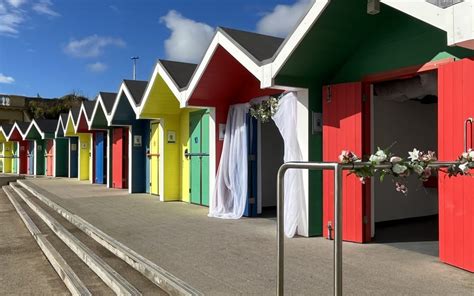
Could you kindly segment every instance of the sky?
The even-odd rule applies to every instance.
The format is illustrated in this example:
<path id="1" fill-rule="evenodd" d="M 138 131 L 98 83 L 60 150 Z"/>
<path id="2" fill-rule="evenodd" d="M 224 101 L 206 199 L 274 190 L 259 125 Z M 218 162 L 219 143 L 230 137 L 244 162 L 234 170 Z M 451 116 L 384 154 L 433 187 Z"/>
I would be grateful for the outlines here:
<path id="1" fill-rule="evenodd" d="M 122 79 L 132 79 L 132 56 L 140 56 L 137 65 L 137 80 L 148 80 L 151 75 L 157 59 L 167 59 L 186 62 L 198 63 L 211 40 L 217 26 L 228 27 L 282 37 L 286 37 L 315 0 L 114 0 L 0 0 L 0 93 L 30 96 L 59 97 L 69 93 L 75 92 L 93 99 L 99 91 L 117 92 Z"/>

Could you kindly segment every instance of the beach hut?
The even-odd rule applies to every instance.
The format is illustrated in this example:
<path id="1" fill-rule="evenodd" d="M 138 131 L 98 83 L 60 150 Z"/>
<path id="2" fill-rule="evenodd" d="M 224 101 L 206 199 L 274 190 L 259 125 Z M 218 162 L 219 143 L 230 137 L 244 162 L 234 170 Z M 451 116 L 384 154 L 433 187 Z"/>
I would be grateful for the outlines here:
<path id="1" fill-rule="evenodd" d="M 282 44 L 284 39 L 228 28 L 219 28 L 203 58 L 197 67 L 187 87 L 181 94 L 181 107 L 206 107 L 209 111 L 209 165 L 211 177 L 208 196 L 201 196 L 201 201 L 209 198 L 209 213 L 211 217 L 228 218 L 238 218 L 242 216 L 275 215 L 276 203 L 276 175 L 278 168 L 288 156 L 292 155 L 291 160 L 308 161 L 308 127 L 307 90 L 296 87 L 288 88 L 276 86 L 263 89 L 261 85 L 267 70 L 265 63 L 272 58 Z M 307 236 L 312 233 L 314 226 L 309 217 L 318 214 L 310 213 L 308 191 L 308 173 L 298 171 L 291 189 L 294 201 L 286 211 L 288 217 L 292 222 L 287 224 L 287 235 L 292 236 L 296 233 Z M 267 122 L 258 121 L 250 115 L 250 106 L 272 98 L 279 98 L 278 103 L 286 105 L 280 109 L 288 113 L 280 113 Z M 197 175 L 205 173 L 199 171 L 203 166 L 203 156 L 191 161 L 191 181 Z M 191 132 L 196 125 L 199 134 L 199 126 L 206 125 L 204 113 L 200 118 L 190 120 Z M 191 144 L 203 143 L 201 138 L 190 132 Z M 288 130 L 295 130 L 290 134 L 284 132 Z"/>
<path id="2" fill-rule="evenodd" d="M 9 134 L 14 124 L 7 124 L 7 123 L 0 126 L 0 157 L 1 173 L 11 173 L 15 172 L 16 167 L 13 166 L 15 162 L 13 156 L 14 143 L 7 140 Z"/>
<path id="3" fill-rule="evenodd" d="M 417 5 L 405 4 L 400 1 L 383 1 L 379 9 L 368 11 L 367 1 L 316 1 L 294 32 L 289 37 L 272 62 L 262 86 L 282 85 L 309 88 L 313 132 L 308 134 L 312 160 L 337 161 L 341 150 L 351 150 L 360 156 L 374 153 L 378 146 L 384 148 L 392 146 L 391 152 L 404 157 L 413 149 L 438 151 L 439 160 L 453 161 L 464 151 L 472 147 L 472 129 L 464 127 L 474 115 L 474 88 L 470 87 L 474 75 L 472 22 L 473 18 L 471 3 L 465 2 L 442 8 L 425 1 L 416 1 Z M 441 261 L 474 272 L 474 205 L 472 201 L 474 182 L 473 178 L 447 178 L 445 172 L 440 172 L 438 178 L 420 187 L 415 178 L 407 180 L 410 190 L 406 197 L 401 197 L 389 182 L 368 182 L 364 185 L 351 174 L 343 179 L 343 237 L 346 241 L 367 242 L 380 235 L 383 223 L 390 223 L 394 228 L 408 225 L 398 238 L 392 234 L 388 239 L 393 242 L 406 239 L 403 234 L 408 234 L 414 225 L 422 225 L 423 232 L 411 237 L 410 240 L 423 240 L 427 233 L 434 233 L 432 240 L 439 240 L 439 254 Z M 316 175 L 311 190 L 312 200 L 322 201 L 322 225 L 331 236 L 330 226 L 333 220 L 333 187 L 332 173 L 325 171 L 323 179 L 323 192 L 318 191 L 321 181 Z M 317 121 L 322 122 L 322 132 L 318 126 Z"/>
<path id="4" fill-rule="evenodd" d="M 62 177 L 77 178 L 78 169 L 77 166 L 78 153 L 77 152 L 77 138 L 70 138 L 65 136 L 65 130 L 68 119 L 68 113 L 61 113 L 59 117 L 54 135 L 54 148 L 53 153 L 56 155 L 63 155 L 61 162 L 57 157 L 53 159 L 54 163 L 53 176 L 56 177 Z"/>
<path id="5" fill-rule="evenodd" d="M 42 175 L 53 176 L 53 144 L 54 132 L 56 128 L 57 124 L 57 120 L 49 119 L 33 119 L 25 134 L 25 140 L 34 142 L 35 150 L 35 170 L 34 168 L 35 175 Z"/>
<path id="6" fill-rule="evenodd" d="M 67 150 L 63 149 L 57 149 L 55 146 L 55 132 L 58 124 L 58 120 L 40 119 L 34 119 L 31 123 L 25 135 L 25 139 L 35 141 L 36 148 L 37 147 L 43 146 L 43 155 L 39 149 L 37 151 L 37 162 L 36 173 L 39 174 L 49 176 L 55 176 L 55 162 L 66 162 L 67 158 L 66 159 Z M 60 148 L 65 148 L 64 144 L 59 143 Z M 63 138 L 56 142 L 65 141 Z"/>
<path id="7" fill-rule="evenodd" d="M 149 120 L 137 120 L 138 107 L 140 104 L 148 82 L 135 80 L 124 80 L 121 85 L 108 120 L 108 124 L 111 128 L 112 137 L 111 141 L 112 151 L 112 188 L 128 188 L 129 193 L 138 193 L 149 192 L 149 160 L 147 156 L 148 150 L 149 124 Z"/>
<path id="8" fill-rule="evenodd" d="M 13 166 L 17 169 L 13 173 L 22 174 L 28 174 L 28 153 L 29 143 L 23 139 L 23 130 L 25 133 L 29 126 L 29 123 L 21 122 L 15 122 L 9 133 L 8 137 L 8 141 L 16 143 L 15 148 L 13 152 L 13 156 L 17 163 Z"/>
<path id="9" fill-rule="evenodd" d="M 89 129 L 89 121 L 92 115 L 94 107 L 96 102 L 94 101 L 85 100 L 81 104 L 77 121 L 75 122 L 74 129 L 77 134 L 90 134 L 89 163 L 88 165 L 89 169 L 89 181 L 94 184 L 95 176 L 95 165 L 94 167 L 95 159 L 95 144 L 94 140 L 96 139 L 95 131 Z"/>
<path id="10" fill-rule="evenodd" d="M 91 133 L 87 132 L 77 132 L 78 124 L 80 120 L 81 111 L 81 106 L 77 106 L 72 108 L 69 112 L 65 130 L 64 133 L 65 136 L 71 138 L 70 140 L 71 152 L 73 148 L 77 148 L 77 176 L 78 180 L 92 180 L 91 164 L 92 148 L 92 138 Z M 71 156 L 70 160 L 71 164 L 74 160 L 74 157 Z"/>
<path id="11" fill-rule="evenodd" d="M 118 93 L 100 92 L 96 98 L 91 117 L 89 119 L 89 129 L 95 132 L 95 143 L 94 147 L 96 156 L 94 160 L 95 172 L 95 183 L 102 184 L 107 184 L 108 188 L 112 187 L 111 160 L 112 162 L 111 153 L 112 147 L 111 143 L 112 137 L 112 128 L 108 126 L 107 118 L 110 116 L 117 94 Z"/>
<path id="12" fill-rule="evenodd" d="M 150 163 L 149 173 L 150 177 L 150 193 L 159 196 L 161 201 L 173 201 L 177 200 L 199 204 L 208 205 L 207 198 L 201 199 L 201 181 L 203 185 L 204 196 L 208 197 L 210 175 L 208 150 L 204 151 L 191 150 L 190 140 L 190 117 L 195 118 L 205 116 L 204 123 L 198 128 L 192 130 L 201 137 L 201 130 L 205 138 L 204 143 L 209 143 L 209 111 L 204 108 L 180 108 L 179 94 L 187 85 L 196 68 L 196 64 L 185 63 L 165 60 L 159 60 L 156 65 L 153 74 L 147 87 L 138 114 L 138 119 L 150 119 L 149 150 L 148 156 Z M 200 160 L 196 153 L 207 153 L 203 160 L 204 165 L 202 179 L 195 176 L 194 182 L 191 181 L 190 170 L 190 154 L 194 152 L 194 160 Z M 191 184 L 200 185 L 192 190 Z M 200 120 L 194 119 L 193 124 L 196 125 Z"/>

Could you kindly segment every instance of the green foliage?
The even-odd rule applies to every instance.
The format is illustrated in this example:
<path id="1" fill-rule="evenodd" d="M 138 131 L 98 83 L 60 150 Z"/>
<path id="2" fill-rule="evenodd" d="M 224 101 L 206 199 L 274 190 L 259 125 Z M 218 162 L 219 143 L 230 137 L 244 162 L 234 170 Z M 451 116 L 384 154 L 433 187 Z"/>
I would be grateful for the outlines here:
<path id="1" fill-rule="evenodd" d="M 29 114 L 31 118 L 40 119 L 57 119 L 61 113 L 67 113 L 72 107 L 79 106 L 83 100 L 86 100 L 86 98 L 74 92 L 73 93 L 65 95 L 57 99 L 32 98 L 27 100 L 27 109 Z"/>

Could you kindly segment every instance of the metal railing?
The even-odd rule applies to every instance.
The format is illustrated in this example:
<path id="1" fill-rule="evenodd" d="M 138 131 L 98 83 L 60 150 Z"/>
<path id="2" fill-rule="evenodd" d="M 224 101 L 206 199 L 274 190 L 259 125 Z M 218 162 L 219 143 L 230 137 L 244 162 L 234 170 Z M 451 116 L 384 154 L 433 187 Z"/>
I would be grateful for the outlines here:
<path id="1" fill-rule="evenodd" d="M 284 181 L 285 173 L 290 169 L 294 169 L 315 170 L 319 171 L 330 170 L 334 171 L 334 223 L 333 227 L 334 231 L 334 242 L 333 246 L 334 264 L 333 285 L 334 291 L 334 295 L 338 296 L 342 295 L 343 280 L 342 236 L 342 210 L 343 206 L 342 187 L 343 171 L 364 167 L 370 163 L 364 162 L 360 162 L 352 164 L 344 164 L 332 162 L 287 162 L 280 167 L 277 176 L 277 295 L 281 296 L 284 295 L 284 205 Z M 457 162 L 433 162 L 427 166 L 438 169 L 451 167 Z M 375 169 L 390 169 L 392 164 L 375 165 Z"/>

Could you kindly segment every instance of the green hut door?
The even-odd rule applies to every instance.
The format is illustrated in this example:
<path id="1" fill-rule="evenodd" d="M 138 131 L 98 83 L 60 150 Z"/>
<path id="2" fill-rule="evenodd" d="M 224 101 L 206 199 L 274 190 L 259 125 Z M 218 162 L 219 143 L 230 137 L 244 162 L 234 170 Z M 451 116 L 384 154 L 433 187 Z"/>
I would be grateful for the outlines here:
<path id="1" fill-rule="evenodd" d="M 189 123 L 190 127 L 190 151 L 186 155 L 190 160 L 190 195 L 191 203 L 208 206 L 209 204 L 209 114 L 207 110 L 198 110 L 190 113 Z"/>

